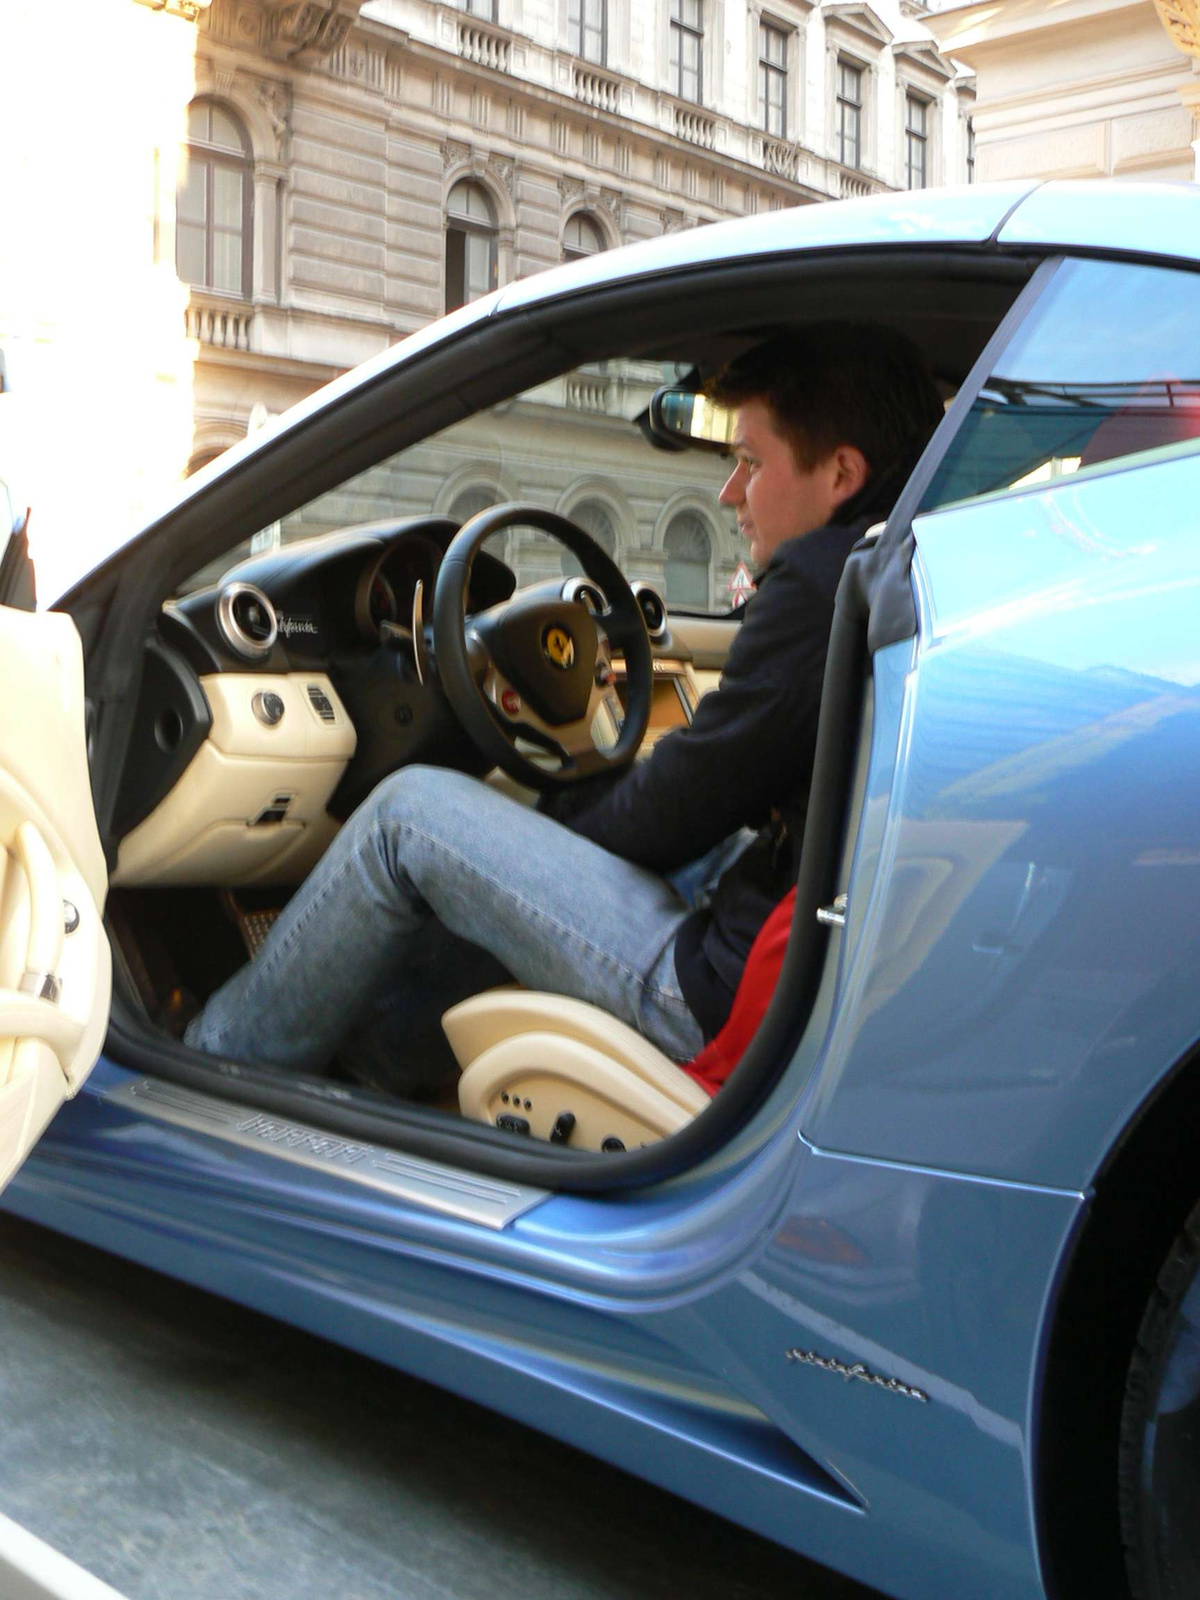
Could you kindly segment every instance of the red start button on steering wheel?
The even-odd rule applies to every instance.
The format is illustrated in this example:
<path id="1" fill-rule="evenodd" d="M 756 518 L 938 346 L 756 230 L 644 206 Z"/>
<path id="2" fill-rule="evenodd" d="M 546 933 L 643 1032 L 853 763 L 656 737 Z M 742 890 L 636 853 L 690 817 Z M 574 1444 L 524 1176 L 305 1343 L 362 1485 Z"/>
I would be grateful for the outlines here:
<path id="1" fill-rule="evenodd" d="M 521 699 L 519 694 L 513 687 L 506 687 L 500 695 L 500 705 L 505 714 L 510 717 L 515 717 L 521 711 Z"/>

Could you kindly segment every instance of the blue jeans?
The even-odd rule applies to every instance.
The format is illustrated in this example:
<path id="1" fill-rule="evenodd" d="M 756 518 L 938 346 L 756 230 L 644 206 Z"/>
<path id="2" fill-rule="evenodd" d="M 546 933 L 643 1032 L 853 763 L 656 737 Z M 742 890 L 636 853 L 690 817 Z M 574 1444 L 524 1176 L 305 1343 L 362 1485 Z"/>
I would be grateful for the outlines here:
<path id="1" fill-rule="evenodd" d="M 689 1059 L 703 1044 L 701 1030 L 682 998 L 674 966 L 674 938 L 689 907 L 668 881 L 610 853 L 476 779 L 442 769 L 409 767 L 383 781 L 346 824 L 323 858 L 281 913 L 259 955 L 213 995 L 185 1033 L 187 1043 L 214 1054 L 311 1072 L 324 1069 L 340 1046 L 356 1077 L 399 1092 L 417 1092 L 444 1071 L 446 1060 L 438 1023 L 443 1010 L 467 995 L 513 978 L 527 985 L 586 1000 L 627 1022 L 677 1060 Z"/>

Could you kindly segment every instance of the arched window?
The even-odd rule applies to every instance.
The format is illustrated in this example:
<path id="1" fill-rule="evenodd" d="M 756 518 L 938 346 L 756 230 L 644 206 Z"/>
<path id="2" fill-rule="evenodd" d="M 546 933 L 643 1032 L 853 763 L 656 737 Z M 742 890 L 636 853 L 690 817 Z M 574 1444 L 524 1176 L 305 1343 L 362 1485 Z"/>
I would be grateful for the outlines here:
<path id="1" fill-rule="evenodd" d="M 496 503 L 498 497 L 487 485 L 477 484 L 465 488 L 456 495 L 449 509 L 448 515 L 462 524 L 474 516 Z"/>
<path id="2" fill-rule="evenodd" d="M 488 194 L 479 184 L 463 179 L 454 185 L 448 198 L 445 257 L 445 310 L 449 312 L 495 289 L 498 281 L 498 260 L 495 211 Z"/>
<path id="3" fill-rule="evenodd" d="M 606 241 L 597 223 L 586 212 L 577 212 L 568 221 L 564 230 L 562 260 L 568 262 L 601 252 L 606 248 Z"/>
<path id="4" fill-rule="evenodd" d="M 706 609 L 710 603 L 710 582 L 711 540 L 705 522 L 698 513 L 683 510 L 673 518 L 666 531 L 664 542 L 666 558 L 664 575 L 666 598 L 669 605 Z"/>
<path id="5" fill-rule="evenodd" d="M 480 512 L 494 505 L 503 498 L 502 494 L 488 485 L 480 483 L 470 485 L 459 491 L 449 507 L 448 515 L 462 525 Z M 500 560 L 508 562 L 511 530 L 505 529 L 488 537 L 482 548 Z"/>
<path id="6" fill-rule="evenodd" d="M 253 188 L 251 152 L 247 136 L 235 117 L 217 103 L 200 99 L 188 108 L 188 133 L 183 170 L 177 192 L 176 263 L 180 278 L 196 287 L 248 298 L 251 292 L 251 224 Z"/>
<path id="7" fill-rule="evenodd" d="M 598 500 L 585 500 L 572 508 L 568 515 L 585 531 L 590 534 L 609 556 L 615 559 L 617 552 L 617 532 L 614 518 L 609 506 Z M 582 573 L 581 564 L 571 552 L 564 549 L 562 555 L 562 569 L 564 576 L 576 576 Z"/>

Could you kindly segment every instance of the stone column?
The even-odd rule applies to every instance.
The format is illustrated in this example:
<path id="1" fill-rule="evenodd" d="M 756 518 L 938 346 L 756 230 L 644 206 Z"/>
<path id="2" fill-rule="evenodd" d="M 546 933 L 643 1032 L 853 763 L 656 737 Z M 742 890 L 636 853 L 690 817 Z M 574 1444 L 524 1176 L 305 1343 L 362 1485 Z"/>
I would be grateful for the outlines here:
<path id="1" fill-rule="evenodd" d="M 1154 0 L 1155 6 L 1166 32 L 1178 49 L 1192 58 L 1194 72 L 1199 70 L 1197 63 L 1200 59 L 1200 0 Z M 1194 136 L 1191 142 L 1194 160 L 1193 181 L 1200 181 L 1200 80 L 1180 91 L 1181 101 L 1191 114 Z"/>

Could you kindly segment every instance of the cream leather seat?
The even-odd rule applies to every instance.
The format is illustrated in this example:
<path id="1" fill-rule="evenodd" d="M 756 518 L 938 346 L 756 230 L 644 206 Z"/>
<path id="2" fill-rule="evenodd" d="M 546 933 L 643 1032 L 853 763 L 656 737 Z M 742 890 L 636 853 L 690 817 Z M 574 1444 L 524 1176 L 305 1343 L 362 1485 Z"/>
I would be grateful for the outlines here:
<path id="1" fill-rule="evenodd" d="M 633 1149 L 656 1141 L 681 1128 L 710 1103 L 710 1096 L 699 1083 L 633 1029 L 588 1003 L 547 993 L 507 988 L 484 992 L 457 1005 L 442 1017 L 443 1028 L 460 1066 L 459 1101 L 462 1115 L 582 1150 Z"/>

